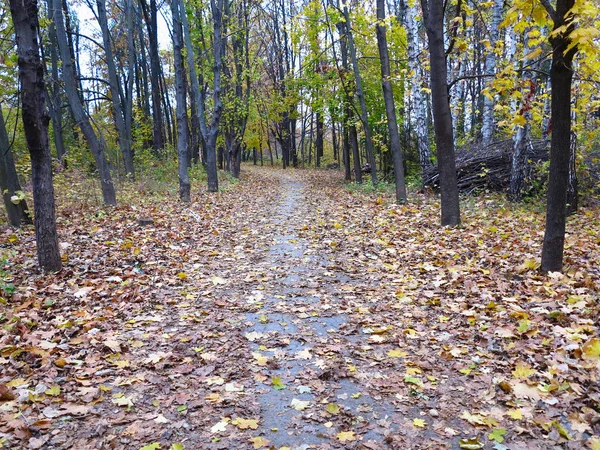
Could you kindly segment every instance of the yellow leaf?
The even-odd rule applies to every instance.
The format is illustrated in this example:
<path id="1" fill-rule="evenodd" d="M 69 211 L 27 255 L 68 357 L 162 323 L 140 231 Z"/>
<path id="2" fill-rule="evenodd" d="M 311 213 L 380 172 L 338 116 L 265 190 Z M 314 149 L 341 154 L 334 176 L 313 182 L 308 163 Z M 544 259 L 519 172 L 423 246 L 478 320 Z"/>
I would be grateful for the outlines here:
<path id="1" fill-rule="evenodd" d="M 516 366 L 515 370 L 513 370 L 513 376 L 517 379 L 525 379 L 531 376 L 536 373 L 536 370 L 531 368 L 532 367 L 522 362 L 518 362 Z"/>
<path id="2" fill-rule="evenodd" d="M 53 385 L 53 386 L 46 390 L 45 393 L 47 395 L 52 396 L 56 396 L 60 395 L 61 390 L 59 386 L 57 385 Z"/>
<path id="3" fill-rule="evenodd" d="M 243 430 L 250 429 L 254 429 L 254 430 L 258 428 L 258 419 L 248 419 L 240 418 L 238 417 L 231 422 L 232 425 L 234 425 Z"/>
<path id="4" fill-rule="evenodd" d="M 177 277 L 178 277 L 182 280 L 184 280 L 188 278 L 187 274 L 183 272 L 179 272 L 178 274 L 177 272 Z"/>
<path id="5" fill-rule="evenodd" d="M 596 338 L 592 338 L 585 343 L 582 347 L 582 351 L 584 359 L 595 360 L 600 358 L 600 339 Z"/>
<path id="6" fill-rule="evenodd" d="M 329 403 L 326 407 L 326 411 L 330 414 L 335 415 L 339 414 L 340 410 L 339 406 L 333 403 Z"/>
<path id="7" fill-rule="evenodd" d="M 413 425 L 416 427 L 423 428 L 426 426 L 426 422 L 422 419 L 417 418 L 413 419 Z"/>
<path id="8" fill-rule="evenodd" d="M 264 438 L 259 436 L 260 437 L 249 438 L 252 443 L 254 449 L 259 449 L 265 447 L 267 447 L 270 443 L 270 441 Z"/>
<path id="9" fill-rule="evenodd" d="M 336 438 L 341 442 L 345 442 L 354 441 L 356 438 L 355 433 L 352 431 L 344 431 L 346 432 L 341 432 L 336 435 Z"/>
<path id="10" fill-rule="evenodd" d="M 519 409 L 511 409 L 513 410 L 509 410 L 508 413 L 507 413 L 510 418 L 514 420 L 521 420 L 523 419 L 523 415 L 521 410 Z"/>
<path id="11" fill-rule="evenodd" d="M 392 358 L 406 358 L 408 355 L 408 353 L 400 349 L 395 349 L 393 350 L 389 350 L 386 355 Z"/>
<path id="12" fill-rule="evenodd" d="M 268 362 L 269 358 L 260 354 L 261 353 L 256 352 L 255 351 L 252 355 L 257 365 L 262 366 L 266 366 Z"/>

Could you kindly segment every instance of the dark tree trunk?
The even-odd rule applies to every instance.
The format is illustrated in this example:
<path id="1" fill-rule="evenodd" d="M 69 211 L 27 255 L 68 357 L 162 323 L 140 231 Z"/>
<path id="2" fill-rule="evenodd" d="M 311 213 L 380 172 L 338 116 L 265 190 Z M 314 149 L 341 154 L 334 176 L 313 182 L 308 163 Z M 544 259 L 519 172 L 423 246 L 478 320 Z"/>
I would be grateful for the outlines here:
<path id="1" fill-rule="evenodd" d="M 388 128 L 390 139 L 391 154 L 394 168 L 395 183 L 396 191 L 396 199 L 397 203 L 405 203 L 407 198 L 404 173 L 403 158 L 397 121 L 392 86 L 390 79 L 390 65 L 385 24 L 385 0 L 377 0 L 377 38 L 381 64 L 382 84 L 383 94 L 385 103 Z"/>
<path id="2" fill-rule="evenodd" d="M 54 191 L 52 181 L 51 158 L 48 135 L 49 118 L 46 110 L 43 73 L 43 68 L 38 41 L 39 29 L 37 0 L 10 0 L 10 7 L 15 31 L 18 55 L 19 77 L 21 88 L 22 114 L 24 131 L 31 159 L 37 253 L 40 268 L 44 271 L 59 271 L 62 266 L 56 228 Z"/>
<path id="3" fill-rule="evenodd" d="M 358 138 L 356 126 L 353 123 L 349 128 L 349 135 L 350 145 L 352 149 L 354 170 L 355 174 L 355 179 L 357 183 L 362 183 L 362 179 L 361 164 L 359 148 L 358 143 Z"/>
<path id="4" fill-rule="evenodd" d="M 573 29 L 573 23 L 567 20 L 567 13 L 574 5 L 574 0 L 557 0 L 555 10 L 548 8 L 554 23 L 554 31 L 566 25 L 566 31 L 560 32 L 550 37 L 553 50 L 552 64 L 550 74 L 552 88 L 551 97 L 551 116 L 552 125 L 550 169 L 547 200 L 546 226 L 543 244 L 541 263 L 541 272 L 561 271 L 563 266 L 563 255 L 566 224 L 567 198 L 571 149 L 571 86 L 573 74 L 572 63 L 576 51 L 576 47 L 566 51 L 570 42 L 569 35 Z"/>
<path id="5" fill-rule="evenodd" d="M 176 98 L 177 134 L 178 169 L 179 181 L 179 193 L 180 199 L 184 202 L 190 202 L 190 183 L 188 171 L 189 152 L 188 145 L 189 134 L 186 101 L 186 88 L 184 78 L 184 73 L 185 69 L 182 55 L 183 39 L 183 34 L 181 20 L 181 13 L 185 14 L 185 11 L 180 11 L 180 2 L 177 0 L 172 0 L 171 5 L 173 24 L 173 44 Z"/>
<path id="6" fill-rule="evenodd" d="M 213 47 L 214 62 L 213 67 L 213 108 L 212 119 L 210 127 L 206 126 L 207 134 L 205 140 L 207 160 L 208 192 L 218 192 L 218 179 L 216 155 L 216 145 L 223 108 L 223 104 L 221 98 L 221 81 L 223 62 L 225 55 L 225 48 L 223 22 L 224 0 L 211 0 L 210 2 L 213 19 L 214 42 Z M 201 123 L 207 119 L 203 114 L 200 118 Z"/>
<path id="7" fill-rule="evenodd" d="M 103 139 L 97 135 L 93 128 L 81 102 L 77 88 L 77 83 L 75 77 L 75 71 L 70 57 L 66 33 L 64 26 L 61 8 L 56 5 L 56 0 L 49 0 L 50 8 L 54 7 L 55 21 L 57 35 L 57 39 L 62 61 L 62 73 L 64 82 L 64 86 L 72 113 L 75 121 L 81 130 L 90 148 L 95 160 L 99 174 L 104 202 L 108 205 L 116 205 L 116 196 L 111 174 L 105 152 L 106 145 Z"/>
<path id="8" fill-rule="evenodd" d="M 343 9 L 344 16 L 346 21 L 346 25 L 345 29 L 347 37 L 347 44 L 354 71 L 356 87 L 356 95 L 359 100 L 361 112 L 361 120 L 365 134 L 366 153 L 367 159 L 371 167 L 371 177 L 373 185 L 377 185 L 377 170 L 375 157 L 373 148 L 371 132 L 368 122 L 368 116 L 361 75 L 358 65 L 358 61 L 352 33 L 350 29 L 350 19 L 348 9 L 349 8 L 345 5 Z"/>
<path id="9" fill-rule="evenodd" d="M 332 111 L 330 110 L 331 123 L 332 143 L 333 157 L 334 161 L 339 162 L 339 153 L 338 138 L 335 119 L 334 120 L 334 115 Z"/>
<path id="10" fill-rule="evenodd" d="M 18 177 L 12 152 L 10 148 L 10 143 L 2 111 L 2 106 L 0 103 L 0 189 L 2 190 L 4 202 L 9 222 L 14 228 L 19 228 L 23 225 L 32 223 L 25 198 L 14 202 L 12 200 L 13 196 L 20 197 L 16 194 L 22 191 Z"/>
<path id="11" fill-rule="evenodd" d="M 321 159 L 323 157 L 324 149 L 323 150 L 324 144 L 324 127 L 322 114 L 319 110 L 316 113 L 316 139 L 315 146 L 316 150 L 315 155 L 315 165 L 317 168 L 320 167 Z"/>
<path id="12" fill-rule="evenodd" d="M 153 147 L 156 152 L 160 152 L 164 148 L 165 142 L 165 132 L 161 102 L 161 69 L 158 42 L 157 19 L 158 14 L 156 0 L 150 0 L 149 8 L 145 0 L 140 0 L 148 33 L 150 61 L 151 74 L 150 78 L 151 82 L 153 125 Z"/>
<path id="13" fill-rule="evenodd" d="M 53 10 L 49 9 L 49 18 L 51 21 L 49 28 L 49 38 L 50 58 L 52 81 L 48 87 L 49 107 L 49 111 L 51 116 L 53 127 L 54 144 L 56 149 L 57 158 L 64 167 L 66 167 L 66 161 L 64 158 L 66 151 L 65 151 L 62 126 L 62 111 L 61 92 L 59 80 L 58 47 L 56 36 L 56 31 L 54 23 Z"/>
<path id="14" fill-rule="evenodd" d="M 125 169 L 125 173 L 134 180 L 134 174 L 133 157 L 131 136 L 128 132 L 125 117 L 125 100 L 121 94 L 120 84 L 113 54 L 111 38 L 108 23 L 105 0 L 97 0 L 98 18 L 98 22 L 101 30 L 106 58 L 110 92 L 113 109 L 113 113 L 118 135 L 118 140 L 124 163 Z"/>
<path id="15" fill-rule="evenodd" d="M 449 102 L 448 93 L 447 73 L 444 43 L 444 0 L 421 0 L 423 12 L 429 43 L 431 88 L 432 96 L 435 136 L 437 151 L 438 167 L 440 175 L 441 205 L 441 222 L 443 226 L 454 226 L 460 224 L 460 212 L 457 182 L 452 119 Z"/>
<path id="16" fill-rule="evenodd" d="M 349 134 L 348 128 L 344 125 L 343 127 L 342 150 L 344 168 L 344 172 L 345 176 L 344 177 L 346 181 L 351 181 L 350 153 Z"/>

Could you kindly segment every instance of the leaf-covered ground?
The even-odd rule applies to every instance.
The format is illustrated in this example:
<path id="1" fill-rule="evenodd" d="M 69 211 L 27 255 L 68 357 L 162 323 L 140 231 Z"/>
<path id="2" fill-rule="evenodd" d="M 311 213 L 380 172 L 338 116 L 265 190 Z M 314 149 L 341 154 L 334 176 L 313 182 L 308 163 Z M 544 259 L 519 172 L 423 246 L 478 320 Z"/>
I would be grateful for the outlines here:
<path id="1" fill-rule="evenodd" d="M 565 275 L 540 276 L 536 270 L 543 230 L 543 213 L 511 208 L 495 199 L 467 199 L 463 205 L 463 227 L 445 230 L 438 226 L 438 206 L 434 198 L 414 195 L 407 206 L 395 206 L 387 195 L 350 192 L 341 185 L 339 173 L 248 169 L 243 172 L 244 181 L 214 196 L 199 191 L 189 206 L 140 192 L 112 211 L 61 197 L 59 212 L 60 240 L 65 262 L 62 273 L 44 277 L 35 270 L 33 231 L 3 231 L 1 245 L 5 258 L 0 343 L 0 443 L 6 448 L 81 449 L 338 449 L 492 449 L 600 448 L 599 328 L 600 244 L 599 209 L 584 209 L 569 220 Z M 153 218 L 151 225 L 139 226 L 139 218 Z"/>

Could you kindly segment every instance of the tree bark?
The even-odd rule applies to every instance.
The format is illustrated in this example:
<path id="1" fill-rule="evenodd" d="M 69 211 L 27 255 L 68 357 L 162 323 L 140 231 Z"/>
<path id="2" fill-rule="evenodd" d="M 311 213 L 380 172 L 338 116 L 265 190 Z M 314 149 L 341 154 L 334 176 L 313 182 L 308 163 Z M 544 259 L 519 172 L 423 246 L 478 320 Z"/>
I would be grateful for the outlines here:
<path id="1" fill-rule="evenodd" d="M 415 130 L 417 141 L 417 146 L 422 172 L 432 165 L 431 149 L 429 144 L 428 121 L 427 116 L 428 104 L 422 90 L 422 70 L 419 58 L 419 37 L 416 16 L 417 16 L 416 5 L 407 7 L 405 25 L 407 29 L 408 59 L 409 68 L 412 75 L 411 80 L 411 92 L 413 100 L 413 106 L 415 114 Z"/>
<path id="2" fill-rule="evenodd" d="M 485 60 L 485 74 L 494 76 L 496 68 L 496 60 L 495 47 L 499 37 L 500 28 L 500 24 L 502 20 L 504 0 L 494 0 L 492 16 L 492 20 L 489 31 L 490 39 L 490 48 L 487 49 Z M 484 102 L 482 126 L 482 137 L 483 145 L 488 145 L 492 142 L 495 124 L 494 117 L 494 112 L 495 98 L 489 94 L 484 97 Z M 488 88 L 492 85 L 493 78 L 489 77 L 485 83 Z"/>
<path id="3" fill-rule="evenodd" d="M 150 4 L 148 8 L 146 0 L 140 0 L 148 33 L 151 75 L 150 78 L 151 82 L 152 100 L 153 128 L 153 147 L 156 152 L 161 152 L 165 145 L 165 133 L 164 122 L 161 104 L 161 84 L 160 86 L 161 71 L 157 32 L 157 9 L 156 0 L 150 0 Z"/>
<path id="4" fill-rule="evenodd" d="M 370 127 L 368 123 L 368 115 L 364 93 L 361 74 L 358 65 L 357 55 L 352 32 L 350 18 L 347 5 L 343 6 L 343 12 L 346 22 L 347 44 L 354 71 L 356 87 L 356 95 L 359 100 L 361 111 L 361 120 L 365 134 L 366 151 L 367 159 L 371 167 L 371 177 L 374 187 L 377 183 L 377 170 Z"/>
<path id="5" fill-rule="evenodd" d="M 397 121 L 392 85 L 390 79 L 390 65 L 386 32 L 386 28 L 384 24 L 385 18 L 385 0 L 377 0 L 377 24 L 376 28 L 379 54 L 380 55 L 382 82 L 382 87 L 385 104 L 392 159 L 394 168 L 394 172 L 396 193 L 396 202 L 400 204 L 405 203 L 407 199 L 403 162 L 403 158 Z"/>
<path id="6" fill-rule="evenodd" d="M 182 54 L 182 33 L 181 15 L 186 11 L 180 11 L 180 0 L 172 0 L 171 6 L 173 25 L 173 45 L 176 97 L 177 137 L 179 188 L 179 195 L 182 202 L 190 202 L 190 183 L 188 171 L 189 150 L 188 145 L 189 134 L 186 108 L 186 89 L 184 79 L 184 73 L 185 69 Z"/>
<path id="7" fill-rule="evenodd" d="M 64 167 L 66 167 L 66 159 L 64 161 L 65 151 L 62 127 L 62 105 L 60 92 L 61 92 L 59 80 L 58 54 L 55 24 L 54 25 L 53 9 L 48 8 L 49 18 L 51 22 L 49 28 L 49 38 L 50 58 L 52 81 L 48 87 L 49 109 L 53 126 L 54 143 L 56 150 L 57 158 Z"/>
<path id="8" fill-rule="evenodd" d="M 0 103 L 0 186 L 9 222 L 14 228 L 20 228 L 22 225 L 31 224 L 32 222 L 26 201 L 22 199 L 17 202 L 11 201 L 14 196 L 19 197 L 18 193 L 21 191 L 21 188 L 12 152 L 10 148 L 10 143 L 2 111 L 2 106 Z"/>
<path id="9" fill-rule="evenodd" d="M 567 201 L 567 193 L 569 181 L 569 163 L 571 152 L 571 88 L 573 73 L 572 62 L 578 48 L 574 47 L 567 51 L 570 42 L 569 35 L 573 29 L 573 23 L 567 19 L 567 13 L 574 6 L 575 0 L 557 0 L 555 10 L 549 10 L 554 22 L 554 31 L 566 25 L 566 30 L 552 35 L 550 39 L 553 49 L 552 64 L 550 74 L 552 87 L 551 100 L 552 126 L 550 168 L 547 201 L 546 226 L 543 244 L 541 263 L 541 269 L 544 273 L 562 271 L 566 223 Z"/>
<path id="10" fill-rule="evenodd" d="M 444 0 L 421 0 L 423 15 L 429 42 L 431 87 L 433 108 L 434 125 L 438 164 L 440 176 L 441 206 L 441 225 L 446 226 L 454 226 L 460 224 L 460 212 L 457 182 L 452 119 L 448 95 L 447 70 L 444 43 Z"/>
<path id="11" fill-rule="evenodd" d="M 132 140 L 126 125 L 124 99 L 122 99 L 119 79 L 117 73 L 113 52 L 110 31 L 108 27 L 108 23 L 105 0 L 96 0 L 98 12 L 98 21 L 101 31 L 106 58 L 106 64 L 108 75 L 111 100 L 113 107 L 113 112 L 118 135 L 118 140 L 124 163 L 126 176 L 127 175 L 133 179 L 135 178 L 133 161 L 132 144 Z"/>
<path id="12" fill-rule="evenodd" d="M 43 72 L 43 68 L 38 41 L 39 28 L 37 0 L 10 0 L 10 8 L 15 31 L 18 55 L 19 77 L 21 88 L 22 111 L 23 125 L 31 159 L 37 251 L 38 262 L 43 271 L 52 272 L 59 271 L 62 267 L 56 227 L 54 191 L 52 181 L 51 158 L 48 135 L 49 116 L 46 111 Z"/>
<path id="13" fill-rule="evenodd" d="M 66 32 L 64 27 L 62 9 L 55 4 L 56 0 L 48 0 L 49 8 L 54 10 L 55 23 L 57 35 L 57 39 L 62 61 L 62 73 L 64 82 L 64 86 L 74 119 L 81 130 L 92 152 L 96 163 L 100 178 L 104 203 L 108 205 L 116 205 L 116 196 L 111 174 L 105 152 L 106 145 L 103 139 L 97 135 L 93 128 L 81 102 L 77 89 L 77 82 L 75 77 L 75 73 L 69 51 Z"/>
<path id="14" fill-rule="evenodd" d="M 315 166 L 319 169 L 321 158 L 324 153 L 324 127 L 322 115 L 321 111 L 316 111 L 316 130 L 315 153 Z"/>

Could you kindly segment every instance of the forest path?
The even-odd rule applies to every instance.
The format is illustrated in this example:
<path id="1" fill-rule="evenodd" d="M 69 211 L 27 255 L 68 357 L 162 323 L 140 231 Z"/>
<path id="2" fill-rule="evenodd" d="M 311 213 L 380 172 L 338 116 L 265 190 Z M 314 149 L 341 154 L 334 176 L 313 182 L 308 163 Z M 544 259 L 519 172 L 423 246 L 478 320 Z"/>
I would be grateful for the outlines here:
<path id="1" fill-rule="evenodd" d="M 311 202 L 316 193 L 291 172 L 275 172 L 280 188 L 280 201 L 272 205 L 266 229 L 271 244 L 261 265 L 277 274 L 264 290 L 263 306 L 255 312 L 246 314 L 245 335 L 251 340 L 250 345 L 255 359 L 270 358 L 266 366 L 271 386 L 258 389 L 258 401 L 261 407 L 261 432 L 277 449 L 284 446 L 299 449 L 329 446 L 339 433 L 343 433 L 337 441 L 349 443 L 356 438 L 356 433 L 360 428 L 364 443 L 374 448 L 385 448 L 385 436 L 394 429 L 389 419 L 395 414 L 393 406 L 379 395 L 369 396 L 368 379 L 360 379 L 351 374 L 355 369 L 355 358 L 361 357 L 353 350 L 361 338 L 348 322 L 345 290 L 352 291 L 353 278 L 326 255 L 314 248 L 306 239 L 299 236 L 319 206 Z"/>

